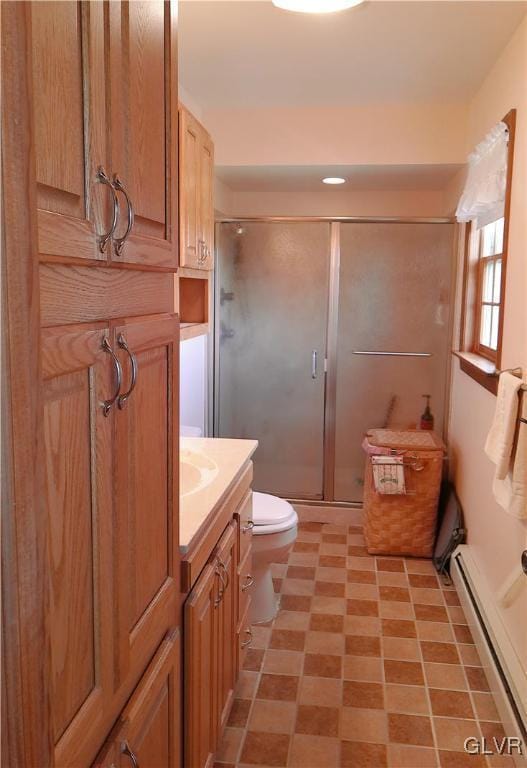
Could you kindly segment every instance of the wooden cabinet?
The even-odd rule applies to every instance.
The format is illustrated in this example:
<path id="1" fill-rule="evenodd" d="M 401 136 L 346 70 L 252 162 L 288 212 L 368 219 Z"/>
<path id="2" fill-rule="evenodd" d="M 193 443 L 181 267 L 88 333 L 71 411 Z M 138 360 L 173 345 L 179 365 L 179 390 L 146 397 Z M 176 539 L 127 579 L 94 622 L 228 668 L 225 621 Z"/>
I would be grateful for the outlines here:
<path id="1" fill-rule="evenodd" d="M 114 341 L 123 373 L 122 389 L 114 410 L 114 452 L 116 552 L 116 607 L 118 619 L 118 667 L 116 674 L 120 684 L 128 680 L 136 681 L 167 629 L 167 616 L 175 615 L 179 593 L 178 526 L 173 511 L 178 505 L 178 460 L 179 429 L 178 400 L 179 326 L 177 317 L 168 314 L 141 318 L 130 318 L 112 323 Z"/>
<path id="2" fill-rule="evenodd" d="M 119 720 L 93 764 L 92 768 L 128 768 L 136 764 L 142 768 L 177 768 L 181 761 L 179 694 L 180 684 L 180 664 L 181 644 L 179 630 L 173 630 L 163 641 L 122 713 Z"/>
<path id="3" fill-rule="evenodd" d="M 217 700 L 215 716 L 218 724 L 218 732 L 221 733 L 227 721 L 231 706 L 236 675 L 236 655 L 234 651 L 236 644 L 238 585 L 237 574 L 237 525 L 233 520 L 228 526 L 219 542 L 216 554 L 216 558 L 224 580 L 217 612 L 217 627 L 215 643 L 217 651 L 217 666 L 215 678 L 215 683 L 217 691 Z"/>
<path id="4" fill-rule="evenodd" d="M 186 652 L 185 675 L 185 764 L 194 768 L 211 765 L 216 748 L 230 711 L 236 674 L 236 632 L 237 612 L 236 607 L 237 591 L 236 568 L 236 525 L 233 521 L 227 527 L 218 545 L 197 582 L 185 605 L 185 644 Z"/>
<path id="5" fill-rule="evenodd" d="M 180 628 L 181 622 L 179 534 L 179 321 L 175 309 L 174 282 L 178 261 L 178 138 L 176 30 L 177 2 L 162 0 L 10 3 L 2 11 L 2 46 L 8 108 L 2 138 L 6 190 L 6 288 L 10 325 L 3 379 L 13 404 L 6 433 L 17 449 L 6 512 L 9 541 L 2 598 L 9 639 L 2 649 L 10 679 L 2 691 L 10 734 L 5 756 L 8 764 L 84 768 L 94 764 L 128 768 L 136 755 L 142 768 L 177 768 L 180 764 Z"/>
<path id="6" fill-rule="evenodd" d="M 181 714 L 179 705 L 180 691 L 180 661 L 181 647 L 179 631 L 175 630 L 162 644 L 122 714 L 123 728 L 120 738 L 120 760 L 118 764 L 120 768 L 129 768 L 134 759 L 140 768 L 177 768 L 180 764 L 180 718 Z"/>
<path id="7" fill-rule="evenodd" d="M 105 104 L 109 96 L 109 87 L 105 77 L 105 29 L 103 2 L 71 2 L 33 2 L 31 9 L 31 19 L 33 78 L 33 108 L 38 217 L 38 250 L 41 255 L 106 261 L 109 248 L 103 236 L 111 230 L 114 193 L 110 185 L 110 156 Z M 97 180 L 99 167 L 105 171 L 107 182 Z"/>
<path id="8" fill-rule="evenodd" d="M 112 420 L 104 416 L 102 404 L 113 397 L 116 384 L 108 342 L 110 335 L 108 323 L 44 329 L 42 339 L 43 384 L 42 391 L 44 415 L 43 428 L 49 543 L 50 596 L 48 614 L 51 653 L 50 668 L 52 740 L 55 745 L 56 765 L 78 765 L 86 762 L 86 755 L 98 748 L 99 733 L 111 725 L 111 709 L 114 691 L 113 670 L 113 636 L 112 520 L 113 514 L 112 485 Z"/>
<path id="9" fill-rule="evenodd" d="M 213 183 L 214 149 L 212 141 L 206 130 L 186 108 L 180 105 L 179 112 L 180 189 L 180 266 L 209 270 L 214 267 L 214 228 Z"/>
<path id="10" fill-rule="evenodd" d="M 219 568 L 213 558 L 205 567 L 185 605 L 184 616 L 184 643 L 185 653 L 184 673 L 185 679 L 184 692 L 184 741 L 185 765 L 194 768 L 208 767 L 212 764 L 218 736 L 215 714 L 216 708 L 216 692 L 212 682 L 215 676 L 216 662 L 216 652 L 215 639 L 216 623 L 214 614 L 218 604 L 221 584 Z"/>
<path id="11" fill-rule="evenodd" d="M 100 746 L 100 737 L 107 732 L 177 614 L 179 599 L 179 565 L 177 517 L 178 495 L 178 381 L 179 327 L 175 315 L 157 316 L 44 329 L 42 337 L 44 420 L 44 447 L 47 485 L 46 496 L 50 526 L 51 603 L 50 609 L 52 696 L 51 708 L 56 766 L 85 765 Z"/>
<path id="12" fill-rule="evenodd" d="M 32 45 L 39 254 L 43 257 L 123 262 L 145 266 L 175 268 L 177 264 L 177 101 L 176 4 L 157 0 L 138 0 L 134 2 L 33 2 L 32 7 Z"/>
<path id="13" fill-rule="evenodd" d="M 238 677 L 243 650 L 250 644 L 250 629 L 248 623 L 249 590 L 252 583 L 247 570 L 250 566 L 251 556 L 249 538 L 243 563 L 239 562 L 239 518 L 248 514 L 251 498 L 246 483 L 251 481 L 246 473 L 230 494 L 230 498 L 238 500 L 233 509 L 228 499 L 216 515 L 209 532 L 204 535 L 203 543 L 190 555 L 185 573 L 189 577 L 203 559 L 203 552 L 217 523 L 226 518 L 230 518 L 187 598 L 184 609 L 184 679 L 185 698 L 184 721 L 184 764 L 190 768 L 210 768 L 231 708 L 235 684 Z"/>
<path id="14" fill-rule="evenodd" d="M 111 116 L 111 142 L 112 170 L 117 176 L 117 186 L 120 204 L 125 214 L 117 225 L 112 257 L 114 261 L 154 266 L 177 267 L 178 198 L 176 181 L 178 128 L 177 109 L 177 54 L 175 30 L 176 3 L 169 3 L 162 0 L 134 0 L 134 2 L 109 2 Z M 126 236 L 130 202 L 133 209 L 133 226 L 121 249 L 121 238 Z"/>

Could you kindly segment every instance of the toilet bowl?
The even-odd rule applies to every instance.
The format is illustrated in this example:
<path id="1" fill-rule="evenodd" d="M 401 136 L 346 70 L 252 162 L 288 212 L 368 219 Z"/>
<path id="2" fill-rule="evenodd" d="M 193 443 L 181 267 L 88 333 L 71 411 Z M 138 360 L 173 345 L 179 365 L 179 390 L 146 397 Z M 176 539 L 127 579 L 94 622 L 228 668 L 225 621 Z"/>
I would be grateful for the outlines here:
<path id="1" fill-rule="evenodd" d="M 279 604 L 279 597 L 275 594 L 270 566 L 275 562 L 281 562 L 292 547 L 297 536 L 298 515 L 287 501 L 269 494 L 254 492 L 253 496 L 252 563 L 254 582 L 250 613 L 251 624 L 263 623 L 272 620 L 276 615 Z"/>

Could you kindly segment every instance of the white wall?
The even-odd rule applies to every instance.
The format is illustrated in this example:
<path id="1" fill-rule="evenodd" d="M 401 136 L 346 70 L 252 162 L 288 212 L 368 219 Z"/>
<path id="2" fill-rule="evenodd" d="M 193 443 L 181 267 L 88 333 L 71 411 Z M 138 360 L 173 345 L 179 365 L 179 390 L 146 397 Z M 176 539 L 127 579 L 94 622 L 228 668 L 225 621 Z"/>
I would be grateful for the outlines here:
<path id="1" fill-rule="evenodd" d="M 357 190 L 347 191 L 340 187 L 331 188 L 320 185 L 322 189 L 316 192 L 233 190 L 218 181 L 217 188 L 220 192 L 220 202 L 216 207 L 224 214 L 231 216 L 393 216 L 447 216 L 448 208 L 444 193 L 440 191 L 423 190 L 419 191 L 390 191 L 382 192 L 369 190 L 361 191 Z"/>
<path id="2" fill-rule="evenodd" d="M 215 161 L 217 165 L 359 165 L 459 163 L 465 161 L 465 141 L 466 105 L 439 105 L 393 104 L 358 107 L 335 107 L 243 109 L 208 109 L 204 111 L 203 120 L 215 143 Z"/>
<path id="3" fill-rule="evenodd" d="M 492 592 L 509 634 L 527 672 L 527 578 L 524 593 L 509 609 L 500 608 L 498 598 L 500 589 L 514 568 L 519 565 L 521 551 L 527 547 L 527 524 L 510 516 L 497 505 L 492 494 L 493 466 L 484 453 L 484 442 L 491 424 L 496 400 L 491 394 L 460 370 L 457 361 L 454 365 L 450 428 L 450 444 L 453 462 L 453 476 L 465 514 L 469 536 L 469 543 Z M 522 366 L 527 371 L 527 110 L 527 19 L 525 19 L 498 60 L 469 106 L 468 118 L 467 149 L 474 147 L 491 127 L 513 107 L 517 107 L 517 123 L 512 191 L 502 367 Z M 521 439 L 527 439 L 526 427 L 522 427 Z"/>
<path id="4" fill-rule="evenodd" d="M 180 425 L 199 427 L 205 436 L 207 429 L 207 336 L 203 335 L 180 342 Z"/>

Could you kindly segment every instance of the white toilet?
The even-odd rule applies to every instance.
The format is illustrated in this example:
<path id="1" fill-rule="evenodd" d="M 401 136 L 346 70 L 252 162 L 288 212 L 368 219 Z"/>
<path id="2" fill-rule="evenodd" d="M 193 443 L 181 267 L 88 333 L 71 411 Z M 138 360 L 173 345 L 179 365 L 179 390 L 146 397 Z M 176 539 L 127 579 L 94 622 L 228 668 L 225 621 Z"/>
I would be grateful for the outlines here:
<path id="1" fill-rule="evenodd" d="M 291 549 L 297 536 L 298 515 L 289 502 L 270 494 L 254 492 L 253 496 L 252 563 L 254 582 L 250 612 L 250 623 L 255 624 L 271 621 L 276 615 L 279 604 L 279 597 L 275 594 L 271 571 L 271 564 L 281 560 Z"/>

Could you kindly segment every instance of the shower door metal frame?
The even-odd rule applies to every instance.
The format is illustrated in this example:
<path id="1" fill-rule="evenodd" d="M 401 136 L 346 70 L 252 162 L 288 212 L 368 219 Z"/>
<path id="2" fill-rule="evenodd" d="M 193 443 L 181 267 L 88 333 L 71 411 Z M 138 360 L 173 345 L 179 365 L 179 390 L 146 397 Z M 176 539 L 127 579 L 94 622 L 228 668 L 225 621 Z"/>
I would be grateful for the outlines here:
<path id="1" fill-rule="evenodd" d="M 295 503 L 316 506 L 329 506 L 353 508 L 362 508 L 361 502 L 335 501 L 334 496 L 336 418 L 337 355 L 340 260 L 340 223 L 442 224 L 457 224 L 454 217 L 399 217 L 331 216 L 327 217 L 307 216 L 241 216 L 217 218 L 215 222 L 215 263 L 213 287 L 213 350 L 212 354 L 213 364 L 209 366 L 209 426 L 210 434 L 216 435 L 219 429 L 219 338 L 219 312 L 218 227 L 222 224 L 305 222 L 330 223 L 329 258 L 329 276 L 325 363 L 324 368 L 325 381 L 323 435 L 323 491 L 321 500 L 307 499 L 289 499 Z M 451 303 L 455 304 L 455 289 L 457 270 L 457 252 L 456 245 L 458 234 L 455 230 L 452 245 L 452 268 Z M 443 431 L 445 435 L 448 422 L 449 404 L 449 388 L 446 387 Z M 451 311 L 448 333 L 452 339 L 455 312 Z M 447 359 L 446 380 L 450 379 L 451 355 Z"/>

